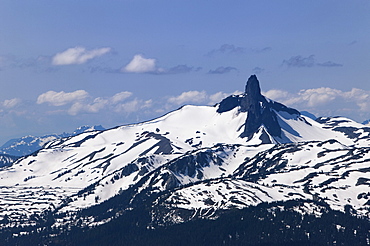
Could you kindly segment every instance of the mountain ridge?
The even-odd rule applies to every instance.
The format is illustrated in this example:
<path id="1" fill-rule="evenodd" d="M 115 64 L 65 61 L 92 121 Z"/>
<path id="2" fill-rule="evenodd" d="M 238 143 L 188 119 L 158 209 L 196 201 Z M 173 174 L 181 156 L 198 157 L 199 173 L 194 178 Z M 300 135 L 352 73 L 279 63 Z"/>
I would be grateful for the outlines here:
<path id="1" fill-rule="evenodd" d="M 29 135 L 18 138 L 10 139 L 0 147 L 0 167 L 13 165 L 11 164 L 21 157 L 29 155 L 39 150 L 47 143 L 56 139 L 65 138 L 77 135 L 84 132 L 91 131 L 96 131 L 94 130 L 101 131 L 106 129 L 100 125 L 95 126 L 81 126 L 71 133 L 53 134 L 49 134 L 41 136 L 35 136 Z"/>
<path id="2" fill-rule="evenodd" d="M 0 211 L 0 227 L 5 228 L 24 226 L 41 227 L 47 222 L 54 227 L 66 228 L 73 227 L 89 228 L 108 223 L 144 205 L 152 221 L 138 223 L 155 228 L 180 224 L 199 219 L 216 219 L 227 211 L 231 212 L 236 209 L 245 209 L 265 203 L 299 201 L 322 202 L 332 210 L 344 212 L 351 206 L 352 215 L 370 219 L 370 195 L 368 174 L 370 170 L 370 130 L 365 126 L 345 118 L 319 118 L 316 122 L 298 111 L 266 98 L 261 94 L 257 76 L 251 76 L 247 82 L 245 94 L 229 96 L 214 106 L 184 106 L 156 119 L 141 123 L 122 126 L 102 131 L 84 132 L 78 135 L 49 142 L 40 150 L 15 162 L 12 166 L 0 170 L 0 197 L 3 207 Z M 297 213 L 322 217 L 321 208 L 308 204 L 295 207 Z"/>

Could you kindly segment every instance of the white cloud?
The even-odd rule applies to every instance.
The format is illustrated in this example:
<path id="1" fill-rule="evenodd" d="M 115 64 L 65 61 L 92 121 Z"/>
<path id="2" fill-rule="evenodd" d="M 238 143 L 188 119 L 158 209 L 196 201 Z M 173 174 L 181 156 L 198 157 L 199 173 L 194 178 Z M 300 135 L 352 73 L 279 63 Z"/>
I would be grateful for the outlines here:
<path id="1" fill-rule="evenodd" d="M 53 91 L 49 91 L 40 95 L 39 96 L 37 100 L 37 104 L 47 103 L 53 106 L 60 106 L 77 101 L 80 101 L 88 97 L 90 95 L 84 90 L 77 90 L 73 92 L 66 92 L 62 91 L 58 92 Z"/>
<path id="2" fill-rule="evenodd" d="M 361 89 L 353 88 L 351 91 L 343 93 L 343 97 L 348 100 L 355 100 L 357 105 L 359 106 L 361 111 L 365 112 L 369 112 L 370 110 L 370 91 L 366 91 Z"/>
<path id="3" fill-rule="evenodd" d="M 145 109 L 151 108 L 153 103 L 153 101 L 152 100 L 142 101 L 144 100 L 135 99 L 126 103 L 120 104 L 119 104 L 115 107 L 115 111 L 118 112 L 132 113 L 135 112 Z"/>
<path id="4" fill-rule="evenodd" d="M 2 103 L 5 108 L 13 108 L 21 103 L 21 99 L 17 98 L 13 98 L 13 99 L 6 100 Z"/>
<path id="5" fill-rule="evenodd" d="M 121 70 L 122 72 L 137 73 L 142 73 L 153 72 L 157 70 L 156 65 L 156 60 L 154 59 L 148 58 L 144 58 L 142 55 L 138 54 L 139 55 L 135 55 L 131 61 L 123 68 Z"/>
<path id="6" fill-rule="evenodd" d="M 90 50 L 86 50 L 86 48 L 82 47 L 73 47 L 75 48 L 70 48 L 60 53 L 57 53 L 52 59 L 52 64 L 55 65 L 63 65 L 78 64 L 82 64 L 96 57 L 102 56 L 103 55 L 111 51 L 111 48 L 107 47 L 96 49 Z"/>
<path id="7" fill-rule="evenodd" d="M 208 99 L 208 105 L 215 105 L 216 103 L 220 103 L 222 100 L 231 95 L 238 95 L 244 93 L 242 92 L 237 90 L 232 93 L 218 92 L 209 96 Z"/>
<path id="8" fill-rule="evenodd" d="M 131 113 L 139 110 L 140 108 L 140 101 L 136 99 L 134 100 L 123 104 L 117 105 L 117 107 L 115 109 L 116 112 L 122 112 Z"/>
<path id="9" fill-rule="evenodd" d="M 150 100 L 143 101 L 145 102 L 143 103 L 141 108 L 151 108 L 153 106 L 153 102 L 150 98 Z"/>
<path id="10" fill-rule="evenodd" d="M 358 100 L 370 100 L 369 91 L 367 91 L 360 89 L 356 88 L 352 88 L 352 90 L 347 92 L 344 92 L 343 94 L 344 98 L 350 99 L 352 98 L 356 98 Z"/>
<path id="11" fill-rule="evenodd" d="M 179 95 L 180 96 L 175 96 L 168 98 L 167 103 L 175 105 L 179 105 L 187 103 L 203 103 L 209 105 L 213 105 L 220 102 L 221 101 L 225 98 L 233 94 L 236 95 L 236 94 L 240 94 L 243 92 L 237 91 L 236 91 L 232 93 L 218 92 L 211 95 L 209 95 L 204 91 L 187 91 L 189 92 L 184 92 Z"/>
<path id="12" fill-rule="evenodd" d="M 344 97 L 345 93 L 339 90 L 325 87 L 320 87 L 322 88 L 308 89 L 302 90 L 295 94 L 290 93 L 286 91 L 280 90 L 271 90 L 264 93 L 266 97 L 271 99 L 276 100 L 288 105 L 303 105 L 307 107 L 316 107 L 330 103 L 336 99 Z"/>
<path id="13" fill-rule="evenodd" d="M 175 97 L 170 97 L 168 100 L 169 103 L 178 105 L 182 104 L 186 102 L 191 103 L 199 103 L 204 102 L 207 98 L 208 97 L 205 91 L 187 91 L 189 92 L 184 92 L 180 95 Z"/>
<path id="14" fill-rule="evenodd" d="M 290 94 L 286 91 L 274 89 L 268 91 L 263 93 L 266 97 L 271 99 L 274 100 L 286 99 L 289 95 Z"/>
<path id="15" fill-rule="evenodd" d="M 134 112 L 140 109 L 146 108 L 151 106 L 151 100 L 147 101 L 144 101 L 136 99 L 126 103 L 121 103 L 128 98 L 132 96 L 132 92 L 126 91 L 116 93 L 116 94 L 110 97 L 102 98 L 103 97 L 98 97 L 92 100 L 83 100 L 73 103 L 71 107 L 67 111 L 68 114 L 73 115 L 77 115 L 81 113 L 98 113 L 104 110 L 108 112 L 127 112 L 129 113 Z"/>
<path id="16" fill-rule="evenodd" d="M 178 65 L 168 68 L 157 67 L 157 60 L 152 58 L 146 58 L 142 55 L 140 54 L 136 54 L 132 59 L 126 66 L 121 68 L 119 72 L 126 73 L 148 73 L 158 75 L 167 75 L 174 74 L 189 73 L 193 71 L 198 71 L 202 69 L 201 67 L 196 67 L 189 66 L 185 64 Z"/>
<path id="17" fill-rule="evenodd" d="M 309 89 L 305 90 L 301 90 L 298 94 L 302 100 L 306 102 L 309 107 L 314 107 L 327 104 L 328 103 L 336 99 L 337 98 L 342 96 L 342 91 L 330 88 L 326 88 L 322 87 L 323 88 Z"/>
<path id="18" fill-rule="evenodd" d="M 209 96 L 209 103 L 207 104 L 212 105 L 213 105 L 220 102 L 222 100 L 228 96 L 230 95 L 227 93 L 222 92 L 218 92 Z"/>
<path id="19" fill-rule="evenodd" d="M 109 100 L 98 97 L 99 98 L 95 98 L 92 103 L 87 103 L 77 102 L 72 105 L 68 111 L 69 114 L 72 115 L 77 115 L 77 114 L 82 112 L 89 113 L 97 113 L 101 110 L 105 108 L 106 108 L 107 105 L 109 105 Z"/>
<path id="20" fill-rule="evenodd" d="M 327 116 L 340 115 L 350 117 L 358 118 L 358 116 L 369 117 L 370 105 L 370 91 L 354 88 L 349 91 L 343 91 L 336 89 L 323 87 L 321 88 L 307 89 L 299 91 L 298 93 L 290 93 L 286 91 L 278 90 L 271 90 L 264 93 L 265 96 L 269 98 L 280 102 L 288 106 L 296 108 L 300 110 L 308 110 L 314 114 Z"/>
<path id="21" fill-rule="evenodd" d="M 117 103 L 122 101 L 126 99 L 131 96 L 132 96 L 132 92 L 124 91 L 119 93 L 118 93 L 113 96 L 112 97 L 111 99 L 112 103 Z"/>

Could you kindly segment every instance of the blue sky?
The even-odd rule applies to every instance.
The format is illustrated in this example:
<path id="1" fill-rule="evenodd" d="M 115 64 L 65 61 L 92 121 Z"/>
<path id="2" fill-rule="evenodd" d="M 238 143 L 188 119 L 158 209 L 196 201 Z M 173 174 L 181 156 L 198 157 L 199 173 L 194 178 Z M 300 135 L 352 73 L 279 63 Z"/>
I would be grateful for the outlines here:
<path id="1" fill-rule="evenodd" d="M 370 1 L 366 0 L 260 1 L 238 0 L 226 1 L 126 0 L 116 1 L 26 0 L 1 0 L 0 5 L 0 125 L 0 143 L 12 138 L 30 134 L 37 135 L 52 133 L 70 132 L 80 125 L 101 125 L 108 127 L 152 119 L 184 104 L 211 105 L 230 94 L 242 91 L 246 81 L 251 74 L 257 74 L 263 91 L 270 98 L 301 110 L 307 110 L 318 116 L 344 115 L 360 122 L 370 118 L 370 85 L 369 81 L 370 51 Z"/>

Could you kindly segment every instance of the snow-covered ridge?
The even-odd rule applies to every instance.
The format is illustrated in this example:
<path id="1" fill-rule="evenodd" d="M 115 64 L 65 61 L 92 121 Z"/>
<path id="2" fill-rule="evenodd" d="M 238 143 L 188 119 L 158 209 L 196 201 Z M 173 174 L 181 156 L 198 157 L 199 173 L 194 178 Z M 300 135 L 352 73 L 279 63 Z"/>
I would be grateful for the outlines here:
<path id="1" fill-rule="evenodd" d="M 71 212 L 78 216 L 78 211 L 97 205 L 109 204 L 113 197 L 122 196 L 132 197 L 127 203 L 121 205 L 123 210 L 128 209 L 143 196 L 159 196 L 155 205 L 192 210 L 207 209 L 217 210 L 222 209 L 241 208 L 265 202 L 295 199 L 319 199 L 328 203 L 333 209 L 342 210 L 347 205 L 353 206 L 361 215 L 368 216 L 369 179 L 368 174 L 370 168 L 368 150 L 369 132 L 367 127 L 344 118 L 323 118 L 316 121 L 302 115 L 298 111 L 268 99 L 260 94 L 258 81 L 252 76 L 249 81 L 254 86 L 247 86 L 246 93 L 236 96 L 231 96 L 214 106 L 184 106 L 159 118 L 142 123 L 122 126 L 107 130 L 84 132 L 75 136 L 55 139 L 33 154 L 20 159 L 11 166 L 0 170 L 0 201 L 2 205 L 0 220 L 5 217 L 15 225 L 34 224 L 34 216 L 41 216 L 45 209 L 61 216 L 63 212 Z M 89 218 L 87 224 L 99 224 L 98 218 Z"/>
<path id="2" fill-rule="evenodd" d="M 98 131 L 105 130 L 102 126 L 81 126 L 71 133 L 54 134 L 50 134 L 42 136 L 34 136 L 30 135 L 15 139 L 12 139 L 8 141 L 0 147 L 0 153 L 3 154 L 21 157 L 22 156 L 28 155 L 42 148 L 45 144 L 49 142 L 57 139 L 64 138 L 77 135 L 84 132 Z"/>

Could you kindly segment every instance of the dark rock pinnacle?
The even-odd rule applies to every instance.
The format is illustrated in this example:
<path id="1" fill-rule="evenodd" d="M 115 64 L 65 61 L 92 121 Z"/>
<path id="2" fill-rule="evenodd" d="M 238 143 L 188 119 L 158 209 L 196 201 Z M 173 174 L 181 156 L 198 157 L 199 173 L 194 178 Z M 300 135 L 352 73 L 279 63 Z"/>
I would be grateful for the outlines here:
<path id="1" fill-rule="evenodd" d="M 266 99 L 261 95 L 261 92 L 258 79 L 255 75 L 252 75 L 248 80 L 245 88 L 245 92 L 243 97 L 240 101 L 240 106 L 241 106 L 240 110 L 243 112 L 247 112 L 251 111 L 254 113 L 260 106 L 260 102 L 264 103 L 265 104 L 267 103 Z"/>
<path id="2" fill-rule="evenodd" d="M 278 122 L 278 117 L 275 111 L 284 111 L 290 114 L 296 114 L 300 115 L 299 111 L 285 106 L 279 103 L 272 101 L 266 99 L 261 93 L 259 82 L 255 74 L 248 79 L 245 89 L 245 93 L 241 96 L 236 96 L 234 95 L 224 99 L 220 104 L 217 112 L 222 113 L 230 110 L 238 106 L 239 106 L 241 112 L 247 112 L 247 118 L 244 124 L 244 130 L 240 137 L 250 139 L 258 130 L 261 126 L 264 126 L 270 136 L 275 137 L 281 137 L 282 132 L 281 127 Z M 265 137 L 262 139 L 264 143 L 270 142 L 265 131 L 260 135 Z"/>
<path id="3" fill-rule="evenodd" d="M 248 112 L 244 131 L 241 135 L 241 137 L 246 137 L 251 138 L 256 131 L 263 125 L 267 128 L 268 133 L 273 136 L 281 137 L 281 128 L 278 122 L 276 114 L 272 109 L 267 101 L 264 96 L 261 95 L 261 92 L 258 79 L 254 74 L 248 80 L 246 85 L 245 94 L 241 101 L 241 112 Z"/>

